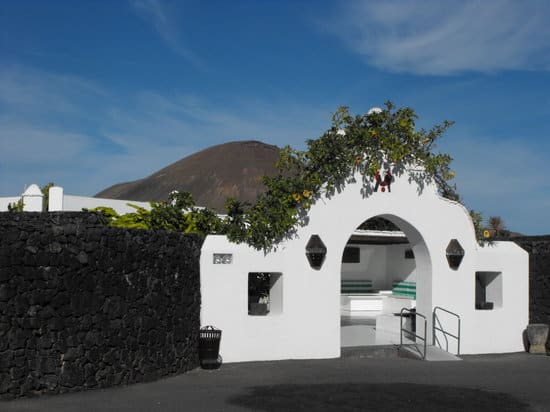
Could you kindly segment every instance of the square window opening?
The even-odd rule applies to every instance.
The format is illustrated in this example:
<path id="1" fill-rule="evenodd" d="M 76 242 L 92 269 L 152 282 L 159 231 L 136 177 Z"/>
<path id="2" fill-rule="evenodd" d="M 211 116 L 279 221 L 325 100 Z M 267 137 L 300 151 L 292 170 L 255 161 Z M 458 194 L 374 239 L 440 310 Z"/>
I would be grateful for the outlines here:
<path id="1" fill-rule="evenodd" d="M 360 263 L 360 248 L 358 247 L 354 247 L 346 246 L 344 250 L 342 262 L 345 263 Z"/>
<path id="2" fill-rule="evenodd" d="M 475 310 L 491 310 L 496 308 L 500 308 L 503 306 L 502 279 L 502 272 L 494 272 L 484 271 L 484 272 L 475 272 Z"/>
<path id="3" fill-rule="evenodd" d="M 276 272 L 250 272 L 248 275 L 248 314 L 251 316 L 263 316 L 274 315 L 282 313 L 282 273 Z"/>

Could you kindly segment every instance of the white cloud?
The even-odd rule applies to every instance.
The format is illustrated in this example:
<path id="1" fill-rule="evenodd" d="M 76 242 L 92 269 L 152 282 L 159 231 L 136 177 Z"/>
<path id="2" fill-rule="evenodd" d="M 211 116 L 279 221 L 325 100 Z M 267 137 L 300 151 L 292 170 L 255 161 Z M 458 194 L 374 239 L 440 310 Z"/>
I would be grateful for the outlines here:
<path id="1" fill-rule="evenodd" d="M 155 136 L 161 137 L 162 144 L 176 144 L 187 140 L 195 149 L 232 140 L 259 140 L 280 145 L 290 144 L 300 145 L 308 138 L 317 137 L 328 124 L 331 111 L 308 107 L 287 101 L 269 102 L 262 100 L 247 101 L 236 98 L 222 102 L 214 102 L 191 95 L 178 94 L 169 96 L 150 92 L 139 92 L 134 102 L 134 110 L 114 108 L 109 114 L 111 120 L 107 123 L 112 127 L 103 129 L 104 134 L 121 146 L 129 148 L 141 139 L 148 140 Z"/>
<path id="2" fill-rule="evenodd" d="M 199 67 L 203 67 L 202 61 L 185 45 L 179 24 L 175 16 L 176 11 L 170 8 L 167 4 L 160 0 L 131 0 L 130 4 L 139 16 L 152 25 L 155 30 L 160 36 L 169 48 L 189 61 Z"/>
<path id="3" fill-rule="evenodd" d="M 213 145 L 236 140 L 259 140 L 267 143 L 279 145 L 291 144 L 295 147 L 301 146 L 306 138 L 316 137 L 328 123 L 329 113 L 311 108 L 301 108 L 283 101 L 280 105 L 263 101 L 246 102 L 234 100 L 220 105 L 215 102 L 189 95 L 164 95 L 145 91 L 137 93 L 132 103 L 126 107 L 111 107 L 105 117 L 104 125 L 101 129 L 102 135 L 122 149 L 120 153 L 101 156 L 101 168 L 93 168 L 88 174 L 88 182 L 94 193 L 115 183 L 142 178 L 186 156 Z"/>
<path id="4" fill-rule="evenodd" d="M 75 194 L 93 194 L 114 183 L 141 178 L 185 156 L 207 147 L 233 140 L 260 140 L 270 144 L 301 146 L 306 138 L 316 137 L 328 123 L 331 108 L 326 110 L 294 103 L 289 99 L 273 101 L 256 100 L 252 101 L 231 96 L 224 100 L 211 101 L 194 96 L 175 93 L 168 95 L 141 90 L 128 97 L 104 92 L 102 88 L 80 77 L 50 73 L 20 66 L 0 72 L 0 196 L 18 194 L 24 186 L 33 183 L 43 184 L 53 180 Z"/>
<path id="5" fill-rule="evenodd" d="M 33 183 L 41 185 L 51 181 L 58 182 L 78 178 L 82 185 L 86 180 L 86 173 L 82 167 L 93 148 L 94 138 L 84 133 L 68 130 L 62 126 L 53 124 L 37 126 L 31 124 L 30 118 L 25 118 L 29 121 L 21 122 L 4 116 L 0 121 L 0 176 L 0 192 L 2 196 L 17 194 L 25 187 Z"/>
<path id="6" fill-rule="evenodd" d="M 443 75 L 467 71 L 486 72 L 521 69 L 532 70 L 550 70 L 550 26 L 547 19 L 550 14 L 550 2 L 533 0 L 521 1 L 510 0 L 484 1 L 459 0 L 442 2 L 438 0 L 389 0 L 376 1 L 344 2 L 340 11 L 327 26 L 329 30 L 339 36 L 356 52 L 363 56 L 368 64 L 396 72 Z"/>
<path id="7" fill-rule="evenodd" d="M 19 65 L 11 65 L 0 68 L 0 166 L 2 178 L 0 182 L 0 192 L 7 194 L 16 193 L 23 187 L 32 183 L 43 184 L 65 174 L 69 179 L 97 143 L 97 137 L 87 132 L 82 125 L 94 117 L 93 108 L 98 100 L 103 100 L 109 95 L 102 87 L 83 78 L 69 74 L 51 73 Z"/>
<path id="8" fill-rule="evenodd" d="M 80 107 L 74 104 L 76 100 L 89 99 L 106 96 L 108 93 L 101 87 L 94 83 L 77 76 L 69 74 L 61 74 L 45 72 L 27 67 L 15 65 L 0 67 L 0 107 L 4 105 L 13 113 L 31 112 L 50 113 L 74 113 Z"/>
<path id="9" fill-rule="evenodd" d="M 234 140 L 254 139 L 281 146 L 287 144 L 301 149 L 306 138 L 317 138 L 328 125 L 333 107 L 312 106 L 295 102 L 289 97 L 275 101 L 254 100 L 232 96 L 223 101 L 210 101 L 196 96 L 175 93 L 168 95 L 143 90 L 126 98 L 102 92 L 102 88 L 78 77 L 54 74 L 23 68 L 17 73 L 0 71 L 0 104 L 3 109 L 0 122 L 0 196 L 19 194 L 24 186 L 33 183 L 43 184 L 52 181 L 65 187 L 68 193 L 91 195 L 115 183 L 141 178 L 185 156 L 212 145 Z M 514 141 L 492 137 L 459 137 L 442 140 L 442 150 L 453 154 L 459 189 L 469 207 L 484 211 L 486 216 L 501 215 L 510 228 L 534 234 L 548 232 L 548 225 L 540 225 L 541 220 L 549 221 L 550 185 L 545 177 L 550 175 L 550 166 L 544 156 L 547 151 L 540 142 L 525 135 Z M 17 91 L 24 91 L 26 96 L 18 96 Z"/>
<path id="10" fill-rule="evenodd" d="M 83 134 L 57 129 L 49 130 L 42 128 L 0 119 L 0 129 L 2 136 L 0 143 L 0 162 L 6 165 L 35 166 L 52 164 L 70 159 L 86 150 L 90 145 L 92 138 Z"/>

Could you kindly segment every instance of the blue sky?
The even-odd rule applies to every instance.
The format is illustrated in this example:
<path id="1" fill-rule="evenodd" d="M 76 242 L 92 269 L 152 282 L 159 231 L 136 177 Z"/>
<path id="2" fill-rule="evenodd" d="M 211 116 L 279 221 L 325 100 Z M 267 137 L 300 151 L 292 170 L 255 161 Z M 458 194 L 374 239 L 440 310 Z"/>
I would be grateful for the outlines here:
<path id="1" fill-rule="evenodd" d="M 71 194 L 91 195 L 115 183 L 141 178 L 195 151 L 228 141 L 253 139 L 276 145 L 303 148 L 305 139 L 318 137 L 329 125 L 331 113 L 340 105 L 348 105 L 353 113 L 363 113 L 387 100 L 415 109 L 424 128 L 448 119 L 457 122 L 439 143 L 440 150 L 452 154 L 458 189 L 468 207 L 502 217 L 510 229 L 528 234 L 550 234 L 550 5 L 549 1 L 315 1 L 311 0 L 203 1 L 121 0 L 45 1 L 5 0 L 0 3 L 0 196 L 18 195 L 27 184 L 54 181 Z"/>

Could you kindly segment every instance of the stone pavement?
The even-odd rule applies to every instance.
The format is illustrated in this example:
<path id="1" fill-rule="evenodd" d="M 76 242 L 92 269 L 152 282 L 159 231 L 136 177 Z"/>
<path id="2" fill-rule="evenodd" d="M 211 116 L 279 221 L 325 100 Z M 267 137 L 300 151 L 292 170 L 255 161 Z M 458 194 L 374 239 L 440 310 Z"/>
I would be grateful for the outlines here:
<path id="1" fill-rule="evenodd" d="M 382 359 L 363 356 L 358 352 L 351 356 L 329 360 L 297 360 L 227 364 L 214 371 L 197 369 L 185 374 L 171 377 L 155 382 L 108 389 L 0 402 L 0 411 L 5 412 L 132 411 L 188 411 L 192 412 L 211 411 L 410 411 L 550 411 L 550 357 L 542 355 L 538 356 L 521 353 L 514 354 L 465 356 L 462 362 L 428 362 L 410 359 L 392 358 Z"/>

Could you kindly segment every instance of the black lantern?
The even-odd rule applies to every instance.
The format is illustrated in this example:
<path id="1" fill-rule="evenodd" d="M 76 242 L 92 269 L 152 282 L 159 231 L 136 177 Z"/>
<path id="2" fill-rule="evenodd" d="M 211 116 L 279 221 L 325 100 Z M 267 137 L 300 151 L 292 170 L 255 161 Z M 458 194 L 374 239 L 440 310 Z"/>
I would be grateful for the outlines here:
<path id="1" fill-rule="evenodd" d="M 452 239 L 449 243 L 446 249 L 446 255 L 448 263 L 451 268 L 455 270 L 459 267 L 464 256 L 465 252 L 458 241 L 457 239 Z"/>
<path id="2" fill-rule="evenodd" d="M 306 256 L 312 268 L 318 270 L 321 268 L 326 256 L 327 251 L 326 247 L 318 235 L 312 235 L 309 240 L 306 246 Z"/>

